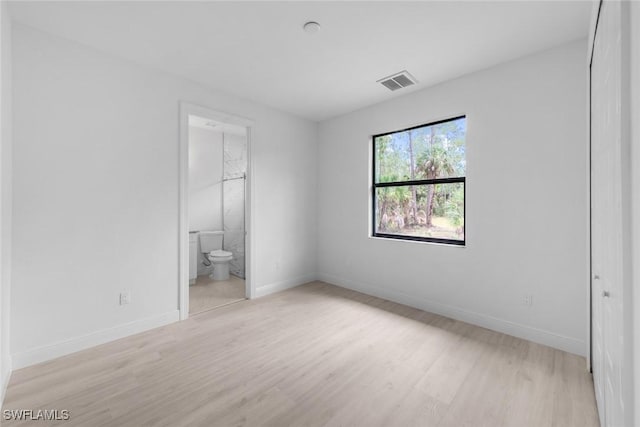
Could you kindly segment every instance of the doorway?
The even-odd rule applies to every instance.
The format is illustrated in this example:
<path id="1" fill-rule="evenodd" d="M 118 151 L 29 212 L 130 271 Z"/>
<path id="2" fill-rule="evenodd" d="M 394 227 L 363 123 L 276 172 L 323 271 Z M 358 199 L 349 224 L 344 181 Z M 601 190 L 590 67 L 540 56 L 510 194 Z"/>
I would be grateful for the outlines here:
<path id="1" fill-rule="evenodd" d="M 250 161 L 250 133 L 252 124 L 249 120 L 214 111 L 201 107 L 183 103 L 181 107 L 180 170 L 180 266 L 179 291 L 181 320 L 189 316 L 251 298 L 251 282 L 249 249 Z"/>

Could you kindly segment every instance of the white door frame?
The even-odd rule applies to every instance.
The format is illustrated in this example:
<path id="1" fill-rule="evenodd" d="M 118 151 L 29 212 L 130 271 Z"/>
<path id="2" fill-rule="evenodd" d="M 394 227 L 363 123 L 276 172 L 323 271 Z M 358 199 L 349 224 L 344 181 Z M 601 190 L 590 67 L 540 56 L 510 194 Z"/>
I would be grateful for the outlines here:
<path id="1" fill-rule="evenodd" d="M 253 185 L 252 138 L 252 128 L 255 122 L 250 119 L 218 111 L 197 105 L 184 102 L 180 102 L 180 123 L 179 160 L 179 230 L 178 234 L 179 244 L 178 285 L 180 319 L 185 321 L 189 316 L 189 252 L 188 207 L 188 159 L 189 155 L 188 119 L 189 115 L 195 115 L 230 124 L 246 127 L 247 131 L 247 164 L 245 206 L 245 269 L 246 273 L 245 286 L 245 296 L 250 299 L 255 297 L 255 290 L 253 277 L 254 267 L 254 258 L 252 250 L 253 218 L 252 211 L 254 189 Z"/>

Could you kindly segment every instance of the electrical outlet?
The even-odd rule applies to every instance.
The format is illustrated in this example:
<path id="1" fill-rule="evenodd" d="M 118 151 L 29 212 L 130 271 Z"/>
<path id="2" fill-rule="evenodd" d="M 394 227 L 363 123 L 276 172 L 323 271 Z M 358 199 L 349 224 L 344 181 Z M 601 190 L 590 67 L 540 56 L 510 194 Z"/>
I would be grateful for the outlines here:
<path id="1" fill-rule="evenodd" d="M 129 291 L 125 291 L 120 293 L 120 305 L 126 305 L 131 303 L 131 292 Z"/>
<path id="2" fill-rule="evenodd" d="M 533 295 L 529 294 L 525 294 L 523 298 L 523 304 L 526 306 L 532 306 L 533 302 Z"/>

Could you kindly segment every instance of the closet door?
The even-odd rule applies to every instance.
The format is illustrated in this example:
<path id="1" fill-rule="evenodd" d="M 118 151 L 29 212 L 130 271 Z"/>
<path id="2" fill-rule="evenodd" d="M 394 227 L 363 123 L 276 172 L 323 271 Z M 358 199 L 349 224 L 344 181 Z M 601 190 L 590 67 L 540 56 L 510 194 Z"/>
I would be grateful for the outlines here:
<path id="1" fill-rule="evenodd" d="M 592 365 L 597 402 L 602 427 L 615 427 L 624 425 L 624 406 L 622 386 L 623 338 L 623 287 L 622 185 L 621 150 L 621 18 L 620 1 L 604 1 L 601 7 L 595 39 L 591 68 L 591 201 L 592 235 Z"/>

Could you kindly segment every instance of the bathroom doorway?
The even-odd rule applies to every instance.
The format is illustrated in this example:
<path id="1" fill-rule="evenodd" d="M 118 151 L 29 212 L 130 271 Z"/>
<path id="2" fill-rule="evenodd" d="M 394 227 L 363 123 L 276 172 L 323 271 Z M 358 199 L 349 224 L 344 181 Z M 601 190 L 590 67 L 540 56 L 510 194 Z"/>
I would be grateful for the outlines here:
<path id="1" fill-rule="evenodd" d="M 182 320 L 192 315 L 241 301 L 251 296 L 250 275 L 248 265 L 249 193 L 249 143 L 251 123 L 244 119 L 187 104 L 181 104 L 181 115 L 180 206 L 181 210 L 180 239 L 180 310 Z"/>

